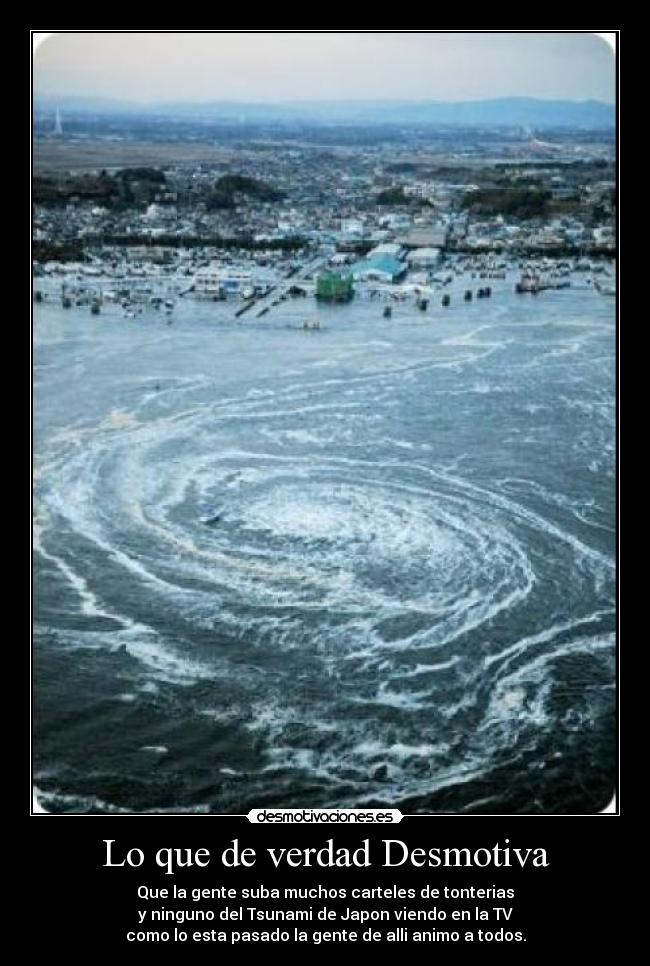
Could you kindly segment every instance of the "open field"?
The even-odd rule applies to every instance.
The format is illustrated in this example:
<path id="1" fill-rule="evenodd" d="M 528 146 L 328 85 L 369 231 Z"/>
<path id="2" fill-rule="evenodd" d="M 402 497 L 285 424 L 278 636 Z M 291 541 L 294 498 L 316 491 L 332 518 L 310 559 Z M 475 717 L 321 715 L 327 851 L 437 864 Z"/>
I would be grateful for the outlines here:
<path id="1" fill-rule="evenodd" d="M 161 166 L 172 164 L 228 161 L 234 157 L 235 151 L 203 143 L 175 142 L 122 141 L 103 139 L 64 141 L 42 138 L 36 138 L 33 147 L 33 157 L 34 173 L 41 174 L 52 172 L 105 170 L 144 166 Z"/>

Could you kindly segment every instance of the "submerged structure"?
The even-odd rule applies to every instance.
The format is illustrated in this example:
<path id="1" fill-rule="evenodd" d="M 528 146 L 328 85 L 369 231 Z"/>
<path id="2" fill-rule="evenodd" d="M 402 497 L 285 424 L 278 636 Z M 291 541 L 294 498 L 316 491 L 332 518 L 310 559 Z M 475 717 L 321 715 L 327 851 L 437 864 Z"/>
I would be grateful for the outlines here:
<path id="1" fill-rule="evenodd" d="M 320 300 L 332 302 L 346 302 L 352 299 L 354 292 L 352 277 L 334 272 L 324 272 L 317 278 L 316 294 L 316 298 Z"/>
<path id="2" fill-rule="evenodd" d="M 407 264 L 389 254 L 371 255 L 352 266 L 351 273 L 354 279 L 360 281 L 372 281 L 388 283 L 393 283 L 401 279 L 406 273 L 408 268 Z"/>

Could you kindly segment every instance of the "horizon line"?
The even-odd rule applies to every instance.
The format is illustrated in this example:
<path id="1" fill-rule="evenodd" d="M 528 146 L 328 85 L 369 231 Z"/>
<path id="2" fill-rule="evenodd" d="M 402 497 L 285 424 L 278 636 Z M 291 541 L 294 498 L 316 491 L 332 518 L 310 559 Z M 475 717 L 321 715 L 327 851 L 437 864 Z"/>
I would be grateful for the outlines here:
<path id="1" fill-rule="evenodd" d="M 231 98 L 213 98 L 197 100 L 192 98 L 143 100 L 108 94 L 83 94 L 55 92 L 34 92 L 33 101 L 40 98 L 63 99 L 74 98 L 82 100 L 106 100 L 142 106 L 173 104 L 186 104 L 207 105 L 216 103 L 225 104 L 271 105 L 276 104 L 324 104 L 328 103 L 345 104 L 349 103 L 426 104 L 430 103 L 441 104 L 478 104 L 506 100 L 532 100 L 551 103 L 556 102 L 563 102 L 576 104 L 593 103 L 603 104 L 610 107 L 616 107 L 616 100 L 609 101 L 602 98 L 559 96 L 552 97 L 524 94 L 509 94 L 480 98 L 437 99 L 432 97 L 414 98 L 405 97 L 401 98 L 390 97 L 320 98 L 302 98 L 262 100 Z"/>

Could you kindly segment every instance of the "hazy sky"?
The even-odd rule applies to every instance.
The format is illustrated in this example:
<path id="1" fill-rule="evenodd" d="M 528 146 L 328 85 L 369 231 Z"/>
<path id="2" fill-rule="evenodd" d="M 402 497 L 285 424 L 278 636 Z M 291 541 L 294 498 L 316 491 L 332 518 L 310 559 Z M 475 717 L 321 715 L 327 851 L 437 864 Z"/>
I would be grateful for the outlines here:
<path id="1" fill-rule="evenodd" d="M 447 100 L 480 99 L 512 95 L 575 99 L 594 98 L 613 102 L 615 97 L 615 64 L 612 49 L 598 36 L 588 33 L 344 33 L 260 32 L 144 33 L 79 32 L 54 34 L 37 47 L 34 62 L 35 94 L 82 95 L 144 100 L 231 100 L 254 101 L 326 99 L 424 99 Z"/>

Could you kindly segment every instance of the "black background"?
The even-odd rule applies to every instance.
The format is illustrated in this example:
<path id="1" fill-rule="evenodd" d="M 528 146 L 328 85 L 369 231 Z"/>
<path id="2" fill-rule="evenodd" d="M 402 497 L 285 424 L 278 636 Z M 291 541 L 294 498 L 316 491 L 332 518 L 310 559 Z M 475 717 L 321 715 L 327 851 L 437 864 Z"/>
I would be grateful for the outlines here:
<path id="1" fill-rule="evenodd" d="M 448 816 L 406 817 L 400 824 L 340 827 L 321 824 L 298 827 L 289 825 L 259 826 L 244 819 L 209 816 L 185 817 L 66 817 L 33 816 L 30 827 L 35 865 L 32 869 L 36 893 L 30 904 L 40 931 L 53 950 L 70 952 L 126 950 L 139 957 L 166 951 L 190 955 L 271 954 L 280 949 L 315 950 L 312 944 L 245 943 L 234 946 L 217 943 L 127 943 L 127 929 L 173 930 L 174 922 L 138 924 L 137 908 L 220 908 L 224 906 L 255 905 L 279 909 L 283 902 L 230 901 L 201 903 L 167 900 L 145 902 L 137 897 L 138 885 L 155 888 L 198 887 L 312 886 L 319 883 L 331 887 L 394 885 L 419 890 L 428 883 L 431 887 L 494 886 L 515 889 L 515 899 L 473 902 L 386 900 L 364 903 L 367 908 L 390 908 L 471 908 L 475 905 L 514 906 L 515 912 L 505 928 L 526 934 L 527 943 L 479 943 L 410 944 L 408 948 L 451 952 L 484 951 L 552 952 L 563 955 L 602 951 L 618 925 L 622 884 L 619 880 L 618 855 L 621 818 L 615 815 L 532 817 L 464 817 Z M 546 848 L 548 868 L 415 868 L 409 864 L 396 868 L 382 868 L 383 838 L 400 839 L 411 848 L 492 848 L 497 843 L 522 848 Z M 336 846 L 358 847 L 366 837 L 370 838 L 371 868 L 297 869 L 276 871 L 264 849 L 268 847 L 321 847 L 332 837 Z M 191 933 L 195 929 L 239 930 L 306 929 L 395 929 L 395 923 L 255 923 L 237 922 L 188 923 L 177 927 Z M 208 849 L 212 857 L 207 868 L 182 869 L 169 876 L 154 863 L 156 850 L 164 847 Z M 224 869 L 220 855 L 234 837 L 259 855 L 254 868 Z M 136 847 L 146 853 L 143 867 L 104 868 L 106 839 L 114 839 L 114 856 Z M 403 923 L 410 929 L 473 930 L 498 928 L 497 923 L 455 922 Z M 405 944 L 356 942 L 338 946 L 354 954 L 381 944 L 383 950 L 402 950 Z M 363 906 L 363 902 L 317 900 L 294 903 L 293 908 Z"/>

